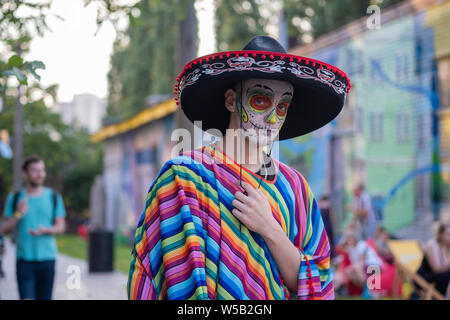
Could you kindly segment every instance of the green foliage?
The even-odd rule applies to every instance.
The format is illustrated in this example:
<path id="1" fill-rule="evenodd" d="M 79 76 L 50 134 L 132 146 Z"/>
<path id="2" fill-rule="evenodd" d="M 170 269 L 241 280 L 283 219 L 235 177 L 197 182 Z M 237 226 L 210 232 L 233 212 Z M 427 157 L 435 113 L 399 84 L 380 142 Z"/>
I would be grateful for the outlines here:
<path id="1" fill-rule="evenodd" d="M 178 22 L 183 18 L 186 12 L 186 1 L 172 0 L 144 0 L 123 5 L 121 1 L 93 0 L 85 0 L 86 4 L 95 2 L 100 4 L 97 21 L 100 26 L 105 21 L 110 21 L 116 25 L 121 15 L 127 16 L 129 21 L 128 29 L 120 34 L 114 46 L 114 52 L 111 58 L 111 67 L 108 77 L 109 94 L 108 101 L 108 117 L 110 121 L 121 120 L 132 115 L 141 110 L 148 95 L 153 94 L 170 93 L 175 75 L 175 60 Z M 359 1 L 349 0 L 282 0 L 287 21 L 290 47 L 304 43 L 304 35 L 309 35 L 312 40 L 325 33 L 332 31 L 354 20 L 367 16 L 368 5 L 379 3 L 374 0 L 363 0 Z M 260 8 L 267 0 L 215 0 L 216 12 L 216 34 L 217 46 L 220 51 L 241 49 L 253 36 L 266 34 L 265 28 L 269 18 L 261 16 Z M 402 0 L 385 0 L 379 4 L 382 9 Z M 310 29 L 304 27 L 310 25 Z"/>
<path id="2" fill-rule="evenodd" d="M 64 124 L 59 115 L 49 109 L 45 101 L 51 100 L 56 101 L 57 84 L 44 88 L 37 82 L 29 79 L 41 80 L 37 70 L 46 68 L 42 61 L 24 61 L 22 55 L 28 51 L 31 40 L 37 36 L 42 36 L 45 32 L 50 30 L 46 22 L 50 7 L 52 1 L 2 0 L 0 4 L 0 43 L 3 47 L 5 56 L 0 56 L 0 98 L 3 102 L 3 109 L 0 113 L 0 127 L 12 134 L 18 93 L 22 91 L 20 100 L 23 105 L 23 121 L 22 130 L 24 157 L 34 154 L 40 155 L 46 163 L 47 175 L 47 184 L 61 191 L 69 211 L 80 212 L 89 207 L 89 190 L 95 176 L 102 171 L 101 155 L 102 151 L 101 146 L 90 144 L 90 136 L 86 131 L 75 129 Z M 10 191 L 12 187 L 12 168 L 14 159 L 8 159 L 0 158 L 0 189 Z M 19 83 L 19 88 L 11 86 L 10 77 L 16 78 Z"/>
<path id="3" fill-rule="evenodd" d="M 47 172 L 47 184 L 62 191 L 65 203 L 68 209 L 79 213 L 89 207 L 89 191 L 95 175 L 100 174 L 102 170 L 102 163 L 101 159 L 102 151 L 101 146 L 90 144 L 90 134 L 84 130 L 75 129 L 63 123 L 59 115 L 51 111 L 44 102 L 46 96 L 54 94 L 56 89 L 54 85 L 42 90 L 37 84 L 26 90 L 24 97 L 27 101 L 24 105 L 23 138 L 24 146 L 24 156 L 26 157 L 32 154 L 39 154 L 45 161 Z M 4 96 L 4 108 L 0 115 L 0 128 L 13 132 L 15 97 Z M 7 189 L 11 191 L 12 179 L 12 160 L 0 158 L 0 175 L 4 178 Z M 31 100 L 32 93 L 36 94 L 37 90 L 41 92 L 42 98 L 35 100 Z"/>
<path id="4" fill-rule="evenodd" d="M 92 145 L 88 140 L 89 136 L 84 133 L 78 135 L 84 139 L 81 141 L 77 141 L 84 150 L 82 154 L 84 156 L 79 156 L 76 162 L 69 168 L 64 176 L 63 185 L 63 193 L 66 200 L 65 203 L 68 208 L 78 214 L 85 214 L 89 208 L 90 190 L 96 176 L 102 173 L 102 165 L 103 149 L 101 145 Z"/>
<path id="5" fill-rule="evenodd" d="M 159 94 L 170 93 L 173 87 L 174 78 L 176 74 L 175 65 L 176 46 L 178 27 L 177 21 L 183 17 L 184 6 L 179 6 L 179 1 L 175 0 L 160 1 L 156 0 L 145 0 L 136 4 L 134 8 L 135 16 L 129 14 L 129 27 L 117 40 L 114 46 L 114 52 L 111 58 L 111 67 L 108 77 L 109 94 L 108 101 L 108 115 L 110 119 L 123 119 L 136 113 L 144 107 L 146 98 L 151 94 Z"/>
<path id="6" fill-rule="evenodd" d="M 36 61 L 24 62 L 22 58 L 18 55 L 14 55 L 9 58 L 7 63 L 2 65 L 2 80 L 0 83 L 0 90 L 6 88 L 8 77 L 11 76 L 15 77 L 21 85 L 28 85 L 28 74 L 31 74 L 35 79 L 40 80 L 40 76 L 36 72 L 37 69 L 45 69 L 44 63 L 40 61 Z"/>
<path id="7" fill-rule="evenodd" d="M 52 0 L 39 2 L 23 0 L 2 0 L 0 4 L 0 42 L 5 49 L 11 56 L 6 63 L 2 60 L 5 58 L 0 56 L 0 69 L 1 73 L 0 82 L 0 90 L 5 88 L 8 76 L 15 76 L 21 85 L 28 85 L 27 73 L 31 73 L 36 79 L 40 79 L 39 75 L 36 73 L 36 69 L 45 69 L 44 63 L 38 61 L 24 62 L 21 56 L 24 52 L 28 51 L 30 43 L 33 37 L 40 36 L 50 29 L 46 22 Z"/>
<path id="8" fill-rule="evenodd" d="M 304 43 L 303 35 L 310 35 L 312 40 L 324 34 L 337 29 L 353 21 L 364 17 L 368 17 L 367 8 L 373 4 L 377 5 L 382 9 L 392 5 L 404 1 L 402 0 L 385 0 L 381 1 L 367 0 L 361 0 L 357 1 L 351 0 L 283 0 L 284 10 L 288 24 L 288 31 L 290 47 Z M 303 20 L 310 25 L 311 29 L 303 28 L 296 23 Z"/>
<path id="9" fill-rule="evenodd" d="M 255 0 L 248 0 L 244 1 L 236 0 L 215 0 L 216 9 L 216 23 L 215 27 L 216 35 L 217 47 L 220 51 L 235 50 L 241 50 L 246 43 L 252 38 L 257 35 L 265 35 L 264 27 L 268 22 L 261 16 L 258 5 Z"/>
<path id="10" fill-rule="evenodd" d="M 17 0 L 2 0 L 0 3 L 0 39 L 8 44 L 13 46 L 18 43 L 28 43 L 31 38 L 37 36 L 42 36 L 46 31 L 50 30 L 46 22 L 46 19 L 52 2 L 51 0 L 45 1 Z"/>

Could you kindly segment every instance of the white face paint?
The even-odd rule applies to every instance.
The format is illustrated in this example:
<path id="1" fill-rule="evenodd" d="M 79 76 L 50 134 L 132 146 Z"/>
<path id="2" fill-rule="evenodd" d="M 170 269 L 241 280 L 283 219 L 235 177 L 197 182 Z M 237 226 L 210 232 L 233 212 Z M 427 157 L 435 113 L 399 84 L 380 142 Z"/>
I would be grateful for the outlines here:
<path id="1" fill-rule="evenodd" d="M 241 84 L 238 84 L 238 99 L 242 99 L 243 112 L 242 113 L 242 127 L 247 135 L 252 141 L 261 145 L 267 145 L 275 140 L 286 118 L 288 109 L 294 94 L 293 86 L 289 82 L 276 80 L 258 79 L 251 79 L 242 81 L 242 91 L 240 94 Z"/>

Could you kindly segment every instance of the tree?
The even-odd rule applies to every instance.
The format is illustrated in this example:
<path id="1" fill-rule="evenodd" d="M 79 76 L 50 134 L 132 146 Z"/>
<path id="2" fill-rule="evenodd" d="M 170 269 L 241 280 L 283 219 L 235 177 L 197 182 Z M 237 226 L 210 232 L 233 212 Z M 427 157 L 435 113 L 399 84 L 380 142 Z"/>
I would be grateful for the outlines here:
<path id="1" fill-rule="evenodd" d="M 262 35 L 266 34 L 264 27 L 268 22 L 265 18 L 262 17 L 259 10 L 259 6 L 255 0 L 248 0 L 244 1 L 236 0 L 215 0 L 216 12 L 216 22 L 215 26 L 217 46 L 220 51 L 233 50 L 240 50 L 253 37 L 257 35 Z"/>
<path id="2" fill-rule="evenodd" d="M 0 56 L 0 67 L 2 70 L 0 81 L 0 92 L 5 96 L 7 92 L 8 80 L 11 75 L 18 80 L 17 90 L 15 91 L 16 101 L 16 105 L 14 121 L 14 152 L 13 179 L 14 189 L 19 189 L 21 185 L 21 172 L 20 168 L 22 161 L 23 150 L 22 137 L 22 128 L 23 112 L 21 98 L 22 90 L 22 86 L 27 85 L 28 81 L 27 73 L 32 74 L 35 78 L 40 79 L 35 70 L 45 68 L 42 62 L 37 61 L 29 62 L 24 62 L 21 55 L 28 50 L 30 42 L 33 36 L 42 36 L 45 31 L 50 29 L 46 23 L 47 11 L 50 7 L 51 1 L 40 3 L 22 0 L 3 0 L 0 6 L 0 41 L 5 47 L 7 53 L 11 56 L 6 64 L 3 60 L 5 58 Z M 28 13 L 23 16 L 23 12 Z"/>
<path id="3" fill-rule="evenodd" d="M 385 0 L 381 1 L 367 0 L 358 1 L 350 0 L 341 0 L 337 1 L 333 0 L 283 0 L 284 10 L 285 15 L 288 22 L 288 30 L 290 47 L 296 46 L 315 39 L 324 34 L 337 29 L 357 19 L 367 16 L 367 8 L 373 4 L 380 6 L 380 8 L 385 8 L 403 1 L 404 0 Z"/>
<path id="4" fill-rule="evenodd" d="M 56 102 L 57 85 L 53 85 L 44 88 L 39 83 L 40 77 L 36 70 L 45 69 L 44 63 L 40 61 L 24 61 L 23 56 L 28 51 L 31 40 L 35 37 L 41 36 L 50 29 L 46 22 L 52 1 L 3 0 L 0 4 L 0 42 L 4 50 L 4 55 L 0 56 L 0 97 L 3 107 L 0 111 L 0 128 L 14 133 L 12 139 L 14 150 L 13 160 L 0 158 L 0 189 L 2 198 L 7 190 L 17 190 L 20 186 L 22 155 L 38 154 L 45 160 L 47 171 L 47 183 L 58 190 L 63 190 L 65 203 L 80 211 L 88 207 L 89 190 L 79 186 L 88 186 L 92 183 L 93 177 L 101 171 L 101 148 L 90 144 L 90 135 L 85 131 L 72 128 L 64 124 L 58 114 L 53 113 L 47 105 L 47 101 Z M 73 178 L 76 174 L 79 179 Z"/>
<path id="5" fill-rule="evenodd" d="M 59 114 L 52 112 L 45 102 L 56 98 L 57 86 L 54 85 L 43 89 L 38 83 L 26 88 L 23 93 L 22 99 L 24 103 L 23 133 L 24 155 L 38 154 L 45 160 L 47 175 L 47 184 L 62 192 L 66 206 L 75 211 L 80 212 L 89 207 L 89 189 L 94 177 L 102 171 L 102 164 L 101 159 L 102 149 L 90 143 L 90 135 L 86 130 L 73 128 L 63 123 Z M 9 131 L 12 130 L 15 110 L 15 98 L 11 96 L 6 96 L 3 109 L 0 118 L 0 127 Z M 7 190 L 11 190 L 12 180 L 12 160 L 0 158 L 0 174 L 3 178 Z"/>
<path id="6" fill-rule="evenodd" d="M 111 67 L 108 77 L 108 116 L 110 121 L 121 120 L 135 114 L 145 106 L 145 99 L 152 94 L 166 94 L 171 93 L 177 72 L 177 52 L 179 22 L 183 20 L 186 14 L 189 2 L 174 0 L 143 0 L 131 6 L 118 6 L 107 8 L 108 1 L 96 0 L 102 3 L 102 11 L 107 10 L 112 18 L 121 13 L 127 16 L 129 24 L 125 31 L 119 31 L 111 59 Z M 107 20 L 107 14 L 102 12 L 99 24 Z"/>

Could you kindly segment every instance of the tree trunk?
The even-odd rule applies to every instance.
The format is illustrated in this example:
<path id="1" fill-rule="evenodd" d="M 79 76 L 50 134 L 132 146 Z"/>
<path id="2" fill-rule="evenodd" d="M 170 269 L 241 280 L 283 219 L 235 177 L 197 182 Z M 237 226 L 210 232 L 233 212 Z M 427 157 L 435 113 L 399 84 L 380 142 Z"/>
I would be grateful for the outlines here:
<path id="1" fill-rule="evenodd" d="M 23 108 L 22 104 L 20 100 L 21 96 L 21 86 L 19 83 L 16 102 L 16 106 L 14 120 L 14 140 L 13 153 L 14 151 L 13 160 L 13 190 L 16 191 L 20 189 L 22 185 L 22 170 L 21 168 L 23 160 L 23 142 L 22 138 L 23 118 Z"/>
<path id="2" fill-rule="evenodd" d="M 177 74 L 174 78 L 181 72 L 185 64 L 196 58 L 197 50 L 197 23 L 196 14 L 194 6 L 194 0 L 181 0 L 181 5 L 186 9 L 183 19 L 179 23 L 179 28 L 177 44 L 176 65 Z M 198 141 L 194 141 L 194 132 L 193 125 L 185 115 L 181 109 L 178 109 L 176 113 L 176 128 L 186 128 L 190 133 L 190 145 L 194 148 L 198 145 Z"/>
<path id="3" fill-rule="evenodd" d="M 288 51 L 289 49 L 289 44 L 288 29 L 285 12 L 283 7 L 282 6 L 278 14 L 278 36 L 280 44 Z"/>

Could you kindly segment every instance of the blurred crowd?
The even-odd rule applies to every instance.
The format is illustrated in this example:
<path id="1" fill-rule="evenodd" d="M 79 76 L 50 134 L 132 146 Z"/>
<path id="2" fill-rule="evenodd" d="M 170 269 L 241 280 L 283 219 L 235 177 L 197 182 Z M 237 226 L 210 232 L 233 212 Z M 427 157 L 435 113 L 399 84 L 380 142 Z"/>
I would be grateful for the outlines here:
<path id="1" fill-rule="evenodd" d="M 330 242 L 334 284 L 337 295 L 343 297 L 354 296 L 369 299 L 376 299 L 388 297 L 405 297 L 403 285 L 395 286 L 397 268 L 395 261 L 395 257 L 388 243 L 393 240 L 399 240 L 387 231 L 382 225 L 381 219 L 375 215 L 370 196 L 365 190 L 364 185 L 360 184 L 353 189 L 353 203 L 346 208 L 352 212 L 352 218 L 338 237 L 334 232 L 335 216 L 328 196 L 323 196 L 319 202 L 320 209 Z M 450 224 L 440 224 L 435 236 L 426 243 L 419 243 L 423 256 L 419 268 L 415 273 L 429 283 L 446 299 L 450 299 Z M 405 298 L 414 299 L 422 299 L 421 288 L 418 284 L 413 282 L 412 287 Z"/>

